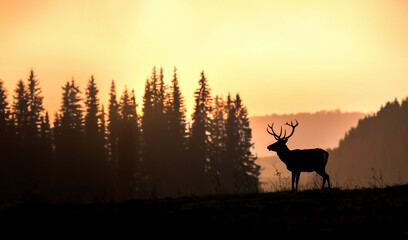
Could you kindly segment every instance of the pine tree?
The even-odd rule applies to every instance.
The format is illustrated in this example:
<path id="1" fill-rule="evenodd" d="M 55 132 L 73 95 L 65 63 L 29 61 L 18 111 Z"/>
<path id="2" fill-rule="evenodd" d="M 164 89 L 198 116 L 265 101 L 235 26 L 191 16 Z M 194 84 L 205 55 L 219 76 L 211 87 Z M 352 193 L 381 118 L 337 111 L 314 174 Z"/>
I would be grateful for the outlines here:
<path id="1" fill-rule="evenodd" d="M 27 131 L 29 123 L 28 122 L 29 115 L 28 102 L 28 98 L 26 89 L 25 85 L 21 79 L 17 84 L 17 89 L 16 87 L 13 105 L 13 116 L 15 123 L 17 138 L 20 143 L 26 139 L 27 137 Z"/>
<path id="2" fill-rule="evenodd" d="M 0 142 L 0 148 L 4 147 L 7 140 L 7 136 L 9 128 L 10 115 L 9 104 L 7 100 L 7 93 L 5 88 L 4 90 L 4 84 L 2 80 L 0 78 Z"/>
<path id="3" fill-rule="evenodd" d="M 167 111 L 167 116 L 169 123 L 169 128 L 171 132 L 170 136 L 173 136 L 171 141 L 175 146 L 177 152 L 182 152 L 183 149 L 185 149 L 186 139 L 186 122 L 184 100 L 179 85 L 177 75 L 177 70 L 178 69 L 174 68 L 174 73 L 173 77 L 172 82 L 169 107 Z"/>
<path id="4" fill-rule="evenodd" d="M 0 80 L 0 151 L 1 155 L 0 164 L 0 199 L 9 200 L 12 193 L 16 188 L 15 181 L 14 177 L 18 174 L 14 170 L 14 166 L 15 160 L 13 154 L 14 140 L 13 125 L 12 119 L 10 115 L 9 104 L 7 100 L 7 92 L 5 88 L 2 80 Z"/>
<path id="5" fill-rule="evenodd" d="M 121 97 L 119 105 L 120 117 L 118 143 L 118 167 L 119 177 L 120 199 L 130 199 L 135 197 L 136 191 L 135 175 L 137 170 L 137 164 L 140 159 L 140 144 L 139 137 L 138 116 L 136 110 L 136 102 L 133 89 L 130 94 L 126 86 L 125 89 Z"/>
<path id="6" fill-rule="evenodd" d="M 152 124 L 152 119 L 153 99 L 153 95 L 150 82 L 149 79 L 146 79 L 144 96 L 143 99 L 143 107 L 142 126 L 144 138 L 148 138 L 152 127 L 151 122 Z M 145 139 L 146 142 L 149 139 Z"/>
<path id="7" fill-rule="evenodd" d="M 15 91 L 14 99 L 12 109 L 13 120 L 15 132 L 13 152 L 12 151 L 13 159 L 12 167 L 13 169 L 12 174 L 13 178 L 13 182 L 12 182 L 16 197 L 21 196 L 25 193 L 29 195 L 34 183 L 32 176 L 32 160 L 27 158 L 31 157 L 32 151 L 29 144 L 29 124 L 28 120 L 29 114 L 27 88 L 21 79 L 17 84 Z"/>
<path id="8" fill-rule="evenodd" d="M 42 144 L 41 133 L 42 118 L 44 120 L 43 96 L 41 94 L 42 92 L 39 86 L 39 82 L 34 73 L 33 69 L 31 69 L 27 83 L 26 93 L 27 97 L 28 113 L 27 120 L 26 139 L 24 140 L 25 144 L 25 155 L 23 158 L 28 183 L 27 185 L 31 194 L 43 194 L 45 185 L 47 181 L 46 173 L 49 162 L 46 161 L 50 160 L 43 157 L 47 147 Z"/>
<path id="9" fill-rule="evenodd" d="M 31 144 L 35 144 L 37 141 L 40 129 L 41 121 L 41 117 L 44 109 L 43 106 L 43 96 L 41 96 L 42 91 L 39 86 L 39 81 L 34 74 L 33 70 L 31 69 L 29 77 L 27 81 L 27 93 L 28 115 L 28 133 L 27 133 L 30 138 L 32 142 Z"/>
<path id="10" fill-rule="evenodd" d="M 154 115 L 153 111 L 154 105 L 154 99 L 153 90 L 151 86 L 151 82 L 146 78 L 144 97 L 143 95 L 143 114 L 141 118 L 142 136 L 142 155 L 143 163 L 142 161 L 144 171 L 143 175 L 147 176 L 144 189 L 145 194 L 153 194 L 154 184 L 153 172 L 154 168 L 154 140 Z"/>
<path id="11" fill-rule="evenodd" d="M 190 165 L 191 173 L 191 179 L 196 192 L 202 193 L 210 191 L 208 184 L 208 177 L 206 173 L 208 166 L 210 146 L 209 141 L 210 120 L 211 106 L 210 90 L 206 79 L 203 70 L 199 82 L 200 87 L 195 92 L 195 106 L 192 118 L 192 123 L 189 147 L 191 159 Z"/>
<path id="12" fill-rule="evenodd" d="M 68 132 L 72 133 L 75 137 L 81 136 L 83 132 L 83 119 L 82 112 L 81 99 L 79 95 L 81 93 L 78 86 L 75 84 L 75 80 L 73 78 L 70 83 L 68 81 L 63 89 L 63 94 L 62 105 L 60 110 L 61 114 L 61 123 L 62 131 Z"/>
<path id="13" fill-rule="evenodd" d="M 56 144 L 56 156 L 58 163 L 59 170 L 58 173 L 61 192 L 67 195 L 62 197 L 80 201 L 84 201 L 83 196 L 87 194 L 86 186 L 82 185 L 86 178 L 86 174 L 84 163 L 84 148 L 83 141 L 84 137 L 83 130 L 83 121 L 81 101 L 79 88 L 75 83 L 74 79 L 71 81 L 66 83 L 63 88 L 62 103 L 59 116 L 56 120 L 57 125 L 55 126 Z"/>
<path id="14" fill-rule="evenodd" d="M 101 105 L 101 112 L 99 116 L 98 136 L 98 140 L 101 143 L 98 143 L 101 160 L 101 176 L 100 183 L 102 187 L 102 197 L 105 198 L 109 197 L 111 199 L 115 197 L 115 168 L 112 161 L 110 161 L 109 156 L 109 141 L 106 123 L 106 117 L 104 105 Z"/>
<path id="15" fill-rule="evenodd" d="M 167 166 L 168 177 L 167 182 L 168 184 L 167 188 L 171 191 L 169 194 L 185 194 L 186 190 L 186 185 L 184 182 L 187 175 L 187 171 L 186 167 L 187 161 L 186 128 L 185 111 L 184 100 L 178 82 L 176 68 L 174 68 L 174 73 L 170 89 L 170 93 L 166 96 L 168 100 L 166 110 L 166 117 L 168 121 L 168 138 L 166 139 L 167 143 L 167 156 L 168 162 Z"/>
<path id="16" fill-rule="evenodd" d="M 108 117 L 108 140 L 109 158 L 113 166 L 117 166 L 118 156 L 118 131 L 119 117 L 120 119 L 119 112 L 119 106 L 117 101 L 116 88 L 114 80 L 112 80 L 110 91 L 109 106 L 108 105 L 109 110 Z"/>
<path id="17" fill-rule="evenodd" d="M 21 176 L 19 179 L 21 186 L 16 188 L 20 190 L 25 194 L 30 195 L 37 195 L 43 192 L 44 175 L 45 160 L 42 155 L 44 150 L 42 148 L 40 136 L 41 120 L 43 109 L 41 91 L 39 87 L 39 82 L 34 74 L 33 70 L 31 70 L 26 86 L 21 79 L 18 83 L 15 92 L 13 108 L 13 116 L 15 123 L 16 134 L 15 149 L 16 170 Z"/>
<path id="18" fill-rule="evenodd" d="M 240 159 L 239 144 L 240 139 L 239 136 L 239 124 L 237 116 L 237 110 L 231 97 L 228 93 L 226 108 L 227 114 L 226 126 L 225 153 L 222 160 L 222 183 L 226 191 L 230 193 L 237 193 L 240 186 L 241 182 L 240 162 L 239 164 Z"/>
<path id="19" fill-rule="evenodd" d="M 98 139 L 101 143 L 97 145 L 100 146 L 100 151 L 102 154 L 100 155 L 102 155 L 105 162 L 108 162 L 108 143 L 106 125 L 106 117 L 104 105 L 102 103 L 101 107 L 101 111 L 99 116 L 98 127 Z"/>
<path id="20" fill-rule="evenodd" d="M 241 158 L 241 168 L 245 176 L 245 181 L 247 189 L 243 188 L 244 191 L 254 192 L 258 192 L 259 188 L 259 184 L 260 166 L 256 162 L 257 158 L 252 152 L 253 147 L 252 138 L 252 129 L 250 128 L 250 124 L 248 116 L 248 112 L 246 106 L 243 105 L 239 94 L 236 94 L 235 105 L 237 109 L 237 115 L 239 123 L 240 146 Z"/>
<path id="21" fill-rule="evenodd" d="M 12 126 L 10 113 L 9 104 L 7 100 L 7 93 L 2 80 L 0 78 L 0 152 L 6 156 L 2 159 L 7 159 L 9 158 L 9 154 L 11 154 L 11 144 L 13 141 L 13 126 Z"/>
<path id="22" fill-rule="evenodd" d="M 209 161 L 210 168 L 209 172 L 213 177 L 212 182 L 214 182 L 214 186 L 216 193 L 226 192 L 222 185 L 222 170 L 223 164 L 222 160 L 225 155 L 225 142 L 226 138 L 225 134 L 226 116 L 226 104 L 222 97 L 216 96 L 214 100 L 214 105 L 212 115 L 210 133 L 210 163 Z"/>
<path id="23" fill-rule="evenodd" d="M 227 106 L 228 116 L 226 124 L 226 154 L 223 160 L 223 166 L 222 170 L 223 178 L 223 184 L 226 185 L 230 192 L 256 192 L 258 189 L 258 179 L 260 168 L 255 162 L 257 158 L 252 154 L 251 149 L 253 145 L 251 142 L 252 135 L 249 123 L 248 115 L 246 107 L 242 105 L 242 101 L 238 93 L 233 101 L 228 94 Z"/>
<path id="24" fill-rule="evenodd" d="M 98 133 L 98 126 L 99 104 L 99 100 L 97 96 L 99 91 L 97 88 L 93 75 L 92 75 L 88 83 L 85 95 L 86 96 L 85 101 L 86 108 L 85 123 L 85 133 L 87 145 L 88 150 L 95 151 L 96 149 L 95 145 L 98 141 L 97 137 Z M 95 154 L 94 152 L 90 154 Z"/>
<path id="25" fill-rule="evenodd" d="M 91 76 L 86 90 L 85 97 L 86 112 L 85 117 L 85 135 L 86 165 L 85 169 L 88 173 L 88 185 L 90 198 L 102 198 L 104 194 L 106 186 L 105 187 L 104 180 L 106 179 L 105 172 L 106 165 L 105 152 L 104 135 L 101 134 L 100 121 L 101 120 L 99 106 L 98 90 L 93 76 Z"/>
<path id="26" fill-rule="evenodd" d="M 88 158 L 93 159 L 93 161 L 100 161 L 102 156 L 100 151 L 102 142 L 100 138 L 99 130 L 99 124 L 100 116 L 99 105 L 98 90 L 93 76 L 91 76 L 85 94 L 85 104 L 86 108 L 85 119 L 85 136 L 86 148 L 88 152 Z M 92 163 L 97 165 L 97 162 Z"/>
<path id="27" fill-rule="evenodd" d="M 164 77 L 163 68 L 161 67 L 160 69 L 158 86 L 157 87 L 156 106 L 158 113 L 163 114 L 164 114 L 165 98 L 165 93 L 166 87 L 164 83 Z"/>
<path id="28" fill-rule="evenodd" d="M 166 170 L 173 167 L 168 159 L 169 147 L 169 125 L 168 116 L 166 113 L 168 107 L 165 108 L 166 103 L 168 103 L 166 91 L 166 87 L 164 83 L 164 79 L 163 70 L 161 69 L 158 77 L 154 67 L 152 73 L 150 80 L 147 80 L 145 89 L 144 100 L 142 124 L 143 132 L 143 159 L 147 177 L 149 178 L 150 186 L 147 186 L 147 191 L 154 196 L 158 196 L 160 194 L 163 196 L 167 196 L 171 194 L 172 190 L 169 186 L 170 171 Z"/>

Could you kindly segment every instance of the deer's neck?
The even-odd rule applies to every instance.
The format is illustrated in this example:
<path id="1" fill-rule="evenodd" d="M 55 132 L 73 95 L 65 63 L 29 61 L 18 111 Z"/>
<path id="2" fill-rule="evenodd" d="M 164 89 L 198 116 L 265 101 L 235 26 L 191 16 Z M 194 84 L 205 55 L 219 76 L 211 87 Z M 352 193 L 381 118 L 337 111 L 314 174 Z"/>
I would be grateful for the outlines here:
<path id="1" fill-rule="evenodd" d="M 289 155 L 291 151 L 290 149 L 289 151 L 289 149 L 286 145 L 283 147 L 278 151 L 277 152 L 278 157 L 284 162 L 286 162 L 289 157 Z"/>

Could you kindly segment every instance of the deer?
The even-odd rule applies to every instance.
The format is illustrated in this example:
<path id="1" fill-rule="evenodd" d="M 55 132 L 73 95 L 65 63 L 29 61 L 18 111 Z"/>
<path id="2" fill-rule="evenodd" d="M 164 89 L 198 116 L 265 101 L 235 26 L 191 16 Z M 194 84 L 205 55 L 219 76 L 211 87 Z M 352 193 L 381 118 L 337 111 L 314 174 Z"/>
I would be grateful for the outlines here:
<path id="1" fill-rule="evenodd" d="M 329 190 L 331 188 L 329 175 L 326 173 L 325 168 L 328 161 L 329 156 L 328 152 L 324 150 L 319 148 L 313 149 L 300 149 L 290 150 L 286 145 L 287 141 L 293 134 L 296 128 L 299 124 L 297 119 L 295 125 L 291 120 L 291 123 L 286 122 L 285 126 L 286 125 L 292 128 L 292 132 L 286 137 L 286 129 L 282 137 L 282 127 L 281 127 L 279 135 L 275 133 L 273 127 L 274 123 L 271 125 L 268 124 L 267 132 L 274 137 L 278 141 L 266 147 L 270 151 L 275 151 L 280 159 L 285 164 L 287 168 L 292 174 L 292 190 L 297 192 L 298 188 L 298 184 L 301 172 L 315 172 L 323 177 L 322 191 L 324 188 L 325 184 L 327 180 Z M 294 184 L 296 181 L 296 189 Z"/>

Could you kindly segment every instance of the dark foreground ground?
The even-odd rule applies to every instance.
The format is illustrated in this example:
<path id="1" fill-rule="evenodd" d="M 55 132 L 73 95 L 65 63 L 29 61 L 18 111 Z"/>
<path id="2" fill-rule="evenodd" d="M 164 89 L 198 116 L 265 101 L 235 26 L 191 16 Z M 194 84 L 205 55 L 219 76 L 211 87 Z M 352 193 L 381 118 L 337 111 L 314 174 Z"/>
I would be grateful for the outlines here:
<path id="1" fill-rule="evenodd" d="M 141 239 L 166 239 L 170 237 L 181 237 L 189 239 L 240 239 L 244 238 L 253 239 L 285 239 L 297 236 L 312 239 L 342 239 L 346 238 L 357 239 L 408 239 L 408 185 L 379 189 L 318 191 L 306 191 L 297 193 L 287 192 L 192 198 L 188 198 L 165 200 L 142 200 L 119 203 L 76 205 L 30 205 L 15 207 L 6 207 L 0 208 L 0 226 L 1 230 L 23 233 L 37 234 L 54 232 L 56 239 L 66 235 L 83 236 L 84 232 L 91 235 L 112 234 L 119 236 L 126 233 L 129 237 Z"/>

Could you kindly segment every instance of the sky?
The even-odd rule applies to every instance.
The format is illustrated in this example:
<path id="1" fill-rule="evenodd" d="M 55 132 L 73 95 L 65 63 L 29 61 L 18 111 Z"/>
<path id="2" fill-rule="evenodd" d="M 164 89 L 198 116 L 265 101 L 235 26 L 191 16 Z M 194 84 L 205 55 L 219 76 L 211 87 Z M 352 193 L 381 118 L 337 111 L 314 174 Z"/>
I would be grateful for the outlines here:
<path id="1" fill-rule="evenodd" d="M 40 81 L 43 92 L 45 108 L 53 115 L 60 105 L 63 84 L 74 78 L 84 92 L 88 80 L 93 74 L 98 85 L 101 101 L 106 107 L 111 80 L 115 79 L 119 96 L 125 85 L 135 90 L 137 101 L 141 105 L 145 82 L 154 66 L 164 68 L 165 82 L 169 83 L 176 67 L 189 116 L 194 108 L 193 92 L 198 86 L 201 71 L 204 70 L 213 96 L 239 93 L 248 109 L 250 116 L 277 113 L 313 112 L 323 110 L 361 111 L 367 113 L 376 111 L 387 101 L 408 96 L 408 0 L 343 0 L 339 1 L 321 0 L 275 0 L 194 0 L 32 0 L 0 0 L 0 78 L 4 81 L 11 101 L 17 81 L 27 79 L 32 68 Z"/>

